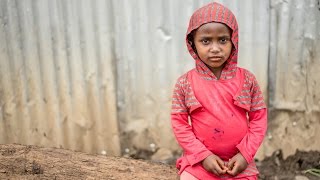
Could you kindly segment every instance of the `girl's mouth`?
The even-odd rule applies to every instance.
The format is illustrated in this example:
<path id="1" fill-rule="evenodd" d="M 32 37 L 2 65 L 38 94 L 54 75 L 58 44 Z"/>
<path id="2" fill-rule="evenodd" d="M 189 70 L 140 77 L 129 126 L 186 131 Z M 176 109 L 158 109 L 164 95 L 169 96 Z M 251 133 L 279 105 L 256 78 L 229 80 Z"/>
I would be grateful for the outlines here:
<path id="1" fill-rule="evenodd" d="M 219 56 L 215 56 L 207 58 L 211 61 L 219 61 L 223 59 L 223 57 Z"/>

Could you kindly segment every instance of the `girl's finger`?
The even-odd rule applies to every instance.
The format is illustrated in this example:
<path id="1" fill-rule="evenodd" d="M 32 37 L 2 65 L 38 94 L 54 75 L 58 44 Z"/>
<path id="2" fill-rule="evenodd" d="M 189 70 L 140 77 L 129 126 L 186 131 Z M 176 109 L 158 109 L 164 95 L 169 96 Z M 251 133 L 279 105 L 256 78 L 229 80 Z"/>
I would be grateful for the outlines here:
<path id="1" fill-rule="evenodd" d="M 224 161 L 223 161 L 220 159 L 218 160 L 217 161 L 220 167 L 223 171 L 227 169 L 227 167 L 225 165 Z"/>
<path id="2" fill-rule="evenodd" d="M 215 166 L 214 170 L 215 168 L 215 170 L 219 175 L 224 174 L 225 171 L 221 168 L 219 163 L 217 160 L 214 164 Z"/>
<path id="3" fill-rule="evenodd" d="M 235 162 L 235 159 L 233 158 L 230 160 L 229 161 L 227 164 L 227 168 L 230 170 L 232 170 L 234 166 Z"/>
<path id="4" fill-rule="evenodd" d="M 227 171 L 227 173 L 233 176 L 237 175 L 238 173 L 238 168 L 237 164 L 234 164 L 233 168 L 232 169 Z"/>

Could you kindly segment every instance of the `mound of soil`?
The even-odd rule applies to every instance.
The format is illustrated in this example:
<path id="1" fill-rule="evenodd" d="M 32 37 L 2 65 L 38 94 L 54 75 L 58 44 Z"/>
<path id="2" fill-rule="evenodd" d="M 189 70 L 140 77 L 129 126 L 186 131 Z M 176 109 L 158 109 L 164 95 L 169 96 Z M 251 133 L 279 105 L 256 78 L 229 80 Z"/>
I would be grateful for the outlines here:
<path id="1" fill-rule="evenodd" d="M 14 144 L 9 144 L 7 145 L 0 145 L 0 179 L 58 179 L 98 179 L 119 180 L 128 179 L 147 180 L 154 179 L 165 180 L 178 179 L 175 168 L 173 166 L 157 163 L 152 163 L 148 161 L 144 161 L 121 157 L 111 157 L 99 155 L 93 155 L 61 149 L 49 148 L 44 148 L 33 146 L 26 146 Z"/>
<path id="2" fill-rule="evenodd" d="M 111 157 L 99 155 L 92 155 L 84 153 L 61 149 L 51 148 L 45 148 L 34 146 L 28 146 L 13 144 L 0 145 L 0 179 L 106 179 L 110 180 L 135 179 L 143 180 L 143 179 L 174 180 L 179 179 L 175 167 L 167 164 L 151 162 L 147 160 L 138 160 L 130 158 L 120 157 Z M 320 169 L 320 152 L 314 151 L 306 152 L 298 150 L 295 154 L 284 159 L 281 151 L 277 151 L 271 156 L 266 158 L 262 161 L 257 161 L 257 165 L 260 171 L 259 180 L 319 180 L 320 178 L 304 171 L 313 168 Z"/>

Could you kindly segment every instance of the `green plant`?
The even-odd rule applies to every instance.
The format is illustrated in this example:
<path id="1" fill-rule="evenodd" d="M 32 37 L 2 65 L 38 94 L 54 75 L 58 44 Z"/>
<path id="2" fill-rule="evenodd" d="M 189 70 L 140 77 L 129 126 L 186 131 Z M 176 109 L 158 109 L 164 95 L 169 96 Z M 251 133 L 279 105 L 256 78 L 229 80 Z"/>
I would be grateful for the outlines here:
<path id="1" fill-rule="evenodd" d="M 311 169 L 305 170 L 304 173 L 308 173 L 318 177 L 320 177 L 320 169 L 312 168 Z"/>

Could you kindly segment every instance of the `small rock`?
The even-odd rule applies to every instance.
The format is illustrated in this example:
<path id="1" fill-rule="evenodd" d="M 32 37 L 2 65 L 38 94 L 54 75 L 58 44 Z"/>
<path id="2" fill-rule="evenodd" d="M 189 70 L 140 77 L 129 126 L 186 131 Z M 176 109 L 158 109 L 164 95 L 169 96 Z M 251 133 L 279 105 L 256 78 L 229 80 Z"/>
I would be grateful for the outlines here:
<path id="1" fill-rule="evenodd" d="M 295 176 L 295 180 L 309 180 L 309 178 L 305 176 L 297 175 L 299 176 Z"/>

